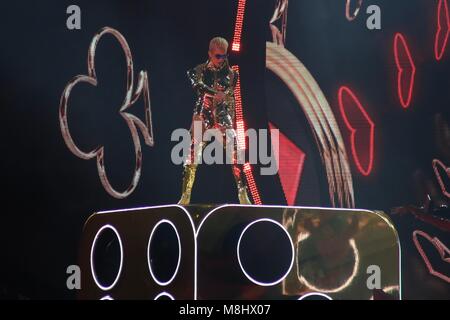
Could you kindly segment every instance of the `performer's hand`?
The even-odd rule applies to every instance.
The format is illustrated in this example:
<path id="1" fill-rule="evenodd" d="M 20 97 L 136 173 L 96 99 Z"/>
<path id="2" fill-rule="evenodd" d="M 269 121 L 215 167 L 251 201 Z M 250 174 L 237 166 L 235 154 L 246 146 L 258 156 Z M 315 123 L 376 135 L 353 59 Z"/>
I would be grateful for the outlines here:
<path id="1" fill-rule="evenodd" d="M 208 109 L 210 109 L 212 107 L 212 103 L 211 103 L 214 98 L 215 100 L 215 95 L 205 94 L 203 98 L 203 105 Z"/>
<path id="2" fill-rule="evenodd" d="M 224 101 L 225 97 L 225 96 L 224 92 L 220 92 L 216 93 L 214 97 L 214 101 L 217 103 L 220 103 Z"/>

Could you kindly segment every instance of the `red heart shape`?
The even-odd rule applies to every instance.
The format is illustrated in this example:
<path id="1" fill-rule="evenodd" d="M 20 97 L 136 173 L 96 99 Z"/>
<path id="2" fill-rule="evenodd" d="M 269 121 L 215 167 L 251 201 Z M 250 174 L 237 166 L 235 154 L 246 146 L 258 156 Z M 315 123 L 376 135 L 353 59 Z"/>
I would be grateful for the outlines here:
<path id="1" fill-rule="evenodd" d="M 419 235 L 429 241 L 436 249 L 439 253 L 441 259 L 447 263 L 450 263 L 450 251 L 447 246 L 444 245 L 439 239 L 435 237 L 433 238 L 424 232 L 416 229 L 413 233 L 413 240 L 416 247 L 418 251 L 425 263 L 430 273 L 431 274 L 449 283 L 450 283 L 450 277 L 441 273 L 441 272 L 435 270 L 428 258 L 421 245 L 418 239 Z"/>
<path id="2" fill-rule="evenodd" d="M 350 8 L 351 4 L 351 0 L 347 0 L 346 5 L 346 17 L 348 21 L 353 21 L 357 17 L 362 5 L 362 0 L 358 0 L 357 3 L 356 7 L 353 13 L 352 14 Z"/>
<path id="3" fill-rule="evenodd" d="M 344 121 L 351 134 L 351 149 L 354 160 L 358 169 L 364 176 L 368 176 L 373 168 L 374 150 L 374 137 L 375 125 L 358 99 L 355 95 L 349 88 L 344 86 L 340 88 L 338 95 L 340 110 Z M 362 161 L 362 159 L 366 159 L 366 161 Z"/>
<path id="4" fill-rule="evenodd" d="M 404 37 L 401 33 L 396 33 L 394 40 L 394 52 L 395 60 L 398 72 L 397 71 L 398 89 L 398 93 L 401 104 L 404 108 L 408 108 L 411 102 L 415 79 L 416 72 L 416 68 L 409 48 L 407 43 Z"/>
<path id="5" fill-rule="evenodd" d="M 440 166 L 446 173 L 449 178 L 450 178 L 450 167 L 446 167 L 440 160 L 436 159 L 435 158 L 432 162 L 432 165 L 437 179 L 443 193 L 446 197 L 450 198 L 450 193 L 447 189 L 442 178 L 438 169 L 438 166 Z"/>
<path id="6" fill-rule="evenodd" d="M 441 60 L 445 51 L 450 33 L 450 17 L 447 0 L 440 0 L 438 5 L 437 16 L 437 29 L 435 39 L 435 55 L 437 61 Z"/>

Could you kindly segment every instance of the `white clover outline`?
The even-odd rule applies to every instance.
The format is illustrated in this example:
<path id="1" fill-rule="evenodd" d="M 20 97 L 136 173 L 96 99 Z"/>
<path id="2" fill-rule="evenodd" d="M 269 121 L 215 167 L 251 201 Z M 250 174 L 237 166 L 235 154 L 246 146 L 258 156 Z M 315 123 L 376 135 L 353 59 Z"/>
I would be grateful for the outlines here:
<path id="1" fill-rule="evenodd" d="M 142 150 L 138 132 L 138 127 L 144 138 L 145 144 L 151 147 L 154 146 L 153 129 L 150 100 L 148 79 L 148 75 L 146 71 L 140 71 L 136 89 L 134 92 L 134 76 L 133 63 L 131 51 L 127 42 L 123 35 L 118 31 L 109 27 L 104 27 L 95 35 L 91 42 L 88 52 L 88 75 L 78 75 L 74 77 L 67 83 L 60 99 L 59 114 L 59 119 L 62 135 L 67 146 L 73 154 L 84 160 L 97 159 L 97 168 L 101 182 L 106 191 L 112 196 L 119 199 L 123 199 L 127 197 L 135 190 L 140 178 L 142 166 Z M 72 90 L 79 82 L 86 82 L 97 87 L 97 78 L 95 70 L 95 54 L 97 45 L 104 34 L 112 34 L 120 44 L 125 54 L 127 66 L 127 88 L 125 98 L 120 108 L 119 112 L 129 127 L 133 142 L 135 151 L 135 167 L 132 180 L 126 190 L 121 192 L 116 190 L 111 184 L 108 179 L 104 162 L 104 146 L 97 147 L 90 151 L 86 152 L 82 151 L 75 143 L 70 133 L 67 116 L 68 102 Z M 145 123 L 135 116 L 125 111 L 135 104 L 135 103 L 143 94 L 146 123 Z"/>

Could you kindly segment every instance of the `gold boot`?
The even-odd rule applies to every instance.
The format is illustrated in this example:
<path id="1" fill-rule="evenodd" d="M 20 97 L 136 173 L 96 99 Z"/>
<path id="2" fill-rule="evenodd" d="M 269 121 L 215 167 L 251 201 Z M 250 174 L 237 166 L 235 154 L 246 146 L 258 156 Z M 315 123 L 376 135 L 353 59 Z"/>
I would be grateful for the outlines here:
<path id="1" fill-rule="evenodd" d="M 248 196 L 247 187 L 245 181 L 245 177 L 243 171 L 239 169 L 237 165 L 233 165 L 232 168 L 238 191 L 238 196 L 240 205 L 241 204 L 246 204 L 251 205 L 252 203 L 249 198 Z"/>
<path id="2" fill-rule="evenodd" d="M 241 187 L 238 187 L 238 196 L 240 204 L 246 204 L 250 205 L 252 204 L 248 196 L 247 189 L 247 188 L 245 185 Z"/>
<path id="3" fill-rule="evenodd" d="M 196 164 L 192 164 L 188 165 L 184 166 L 183 178 L 182 191 L 182 195 L 178 203 L 178 204 L 182 205 L 186 205 L 190 204 L 190 201 L 192 189 L 194 183 L 197 166 Z"/>

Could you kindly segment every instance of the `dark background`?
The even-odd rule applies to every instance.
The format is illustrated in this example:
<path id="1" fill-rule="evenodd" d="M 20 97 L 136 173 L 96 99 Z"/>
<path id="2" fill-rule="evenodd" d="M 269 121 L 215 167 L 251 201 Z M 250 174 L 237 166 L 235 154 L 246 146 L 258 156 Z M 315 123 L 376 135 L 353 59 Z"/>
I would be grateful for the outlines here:
<path id="1" fill-rule="evenodd" d="M 175 203 L 180 196 L 182 167 L 171 164 L 170 152 L 175 143 L 169 141 L 172 130 L 190 126 L 194 97 L 186 77 L 186 70 L 206 60 L 209 40 L 218 34 L 232 41 L 237 5 L 237 1 L 111 1 L 52 1 L 4 3 L 1 23 L 0 80 L 0 104 L 3 112 L 2 135 L 2 201 L 0 279 L 0 296 L 25 299 L 72 298 L 74 294 L 66 289 L 66 266 L 77 263 L 77 246 L 85 220 L 94 212 L 102 210 Z M 412 174 L 419 168 L 431 176 L 431 159 L 440 156 L 434 144 L 433 117 L 438 111 L 448 118 L 449 94 L 449 48 L 440 63 L 433 57 L 436 1 L 423 0 L 393 1 L 382 0 L 364 1 L 364 6 L 377 3 L 382 9 L 382 31 L 369 31 L 365 26 L 366 16 L 363 9 L 358 19 L 351 23 L 344 16 L 345 1 L 317 0 L 313 1 L 291 1 L 289 5 L 287 48 L 299 58 L 314 76 L 335 111 L 337 107 L 337 90 L 345 83 L 355 89 L 376 125 L 374 170 L 369 177 L 362 177 L 356 170 L 351 158 L 357 208 L 389 210 L 392 206 L 407 204 L 421 205 L 421 198 L 414 195 Z M 64 87 L 73 76 L 86 73 L 87 50 L 93 35 L 105 26 L 115 28 L 125 36 L 133 54 L 135 78 L 140 70 L 148 70 L 155 139 L 154 148 L 143 145 L 143 172 L 135 192 L 124 200 L 114 199 L 105 192 L 99 180 L 95 160 L 84 161 L 74 156 L 67 148 L 61 134 L 58 117 L 59 100 Z M 124 97 L 125 79 L 125 60 L 119 45 L 109 35 L 101 39 L 96 55 L 96 68 L 99 84 L 96 88 L 86 85 L 77 86 L 72 93 L 69 110 L 69 123 L 73 137 L 82 149 L 87 150 L 99 145 L 105 145 L 108 175 L 116 189 L 126 189 L 133 171 L 134 157 L 129 130 L 117 111 Z M 273 11 L 274 1 L 247 1 L 241 53 L 230 57 L 231 64 L 239 64 L 245 116 L 247 127 L 267 128 L 265 88 L 265 41 L 269 39 L 268 23 Z M 402 110 L 397 98 L 393 43 L 395 31 L 406 34 L 417 65 L 417 77 L 411 108 Z M 198 173 L 192 201 L 200 203 L 237 202 L 231 171 L 220 166 L 201 166 Z M 257 177 L 263 204 L 286 204 L 277 177 Z M 66 28 L 66 8 L 73 3 L 79 5 L 82 13 L 82 29 L 71 31 Z M 327 205 L 327 198 L 315 191 L 304 191 L 307 196 L 298 198 L 298 204 Z M 310 167 L 318 177 L 323 176 L 319 162 Z M 142 100 L 131 111 L 142 118 Z M 314 152 L 314 140 L 306 139 L 304 148 Z M 288 99 L 288 93 L 279 88 L 279 102 Z M 345 138 L 341 116 L 334 112 Z M 304 120 L 299 113 L 298 122 L 301 131 Z M 327 188 L 319 183 L 317 190 Z"/>

